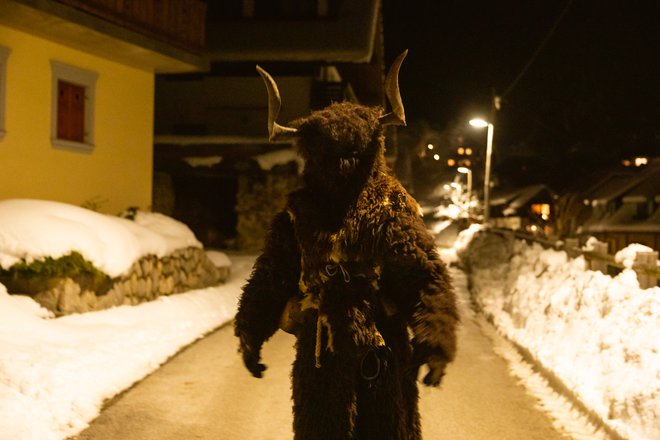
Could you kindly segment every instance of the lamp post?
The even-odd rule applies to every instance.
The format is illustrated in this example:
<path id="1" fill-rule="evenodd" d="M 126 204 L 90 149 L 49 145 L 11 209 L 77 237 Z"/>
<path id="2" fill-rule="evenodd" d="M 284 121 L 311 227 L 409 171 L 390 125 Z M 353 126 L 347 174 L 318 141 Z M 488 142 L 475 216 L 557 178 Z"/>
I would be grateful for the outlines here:
<path id="1" fill-rule="evenodd" d="M 488 127 L 487 136 L 486 161 L 485 165 L 484 184 L 484 223 L 489 223 L 490 219 L 490 178 L 491 164 L 492 148 L 494 125 L 482 119 L 473 119 L 468 122 L 474 127 L 481 128 Z"/>
<path id="2" fill-rule="evenodd" d="M 458 167 L 457 170 L 458 172 L 463 174 L 467 174 L 467 201 L 468 199 L 467 212 L 469 216 L 471 199 L 472 185 L 472 170 L 466 167 Z"/>

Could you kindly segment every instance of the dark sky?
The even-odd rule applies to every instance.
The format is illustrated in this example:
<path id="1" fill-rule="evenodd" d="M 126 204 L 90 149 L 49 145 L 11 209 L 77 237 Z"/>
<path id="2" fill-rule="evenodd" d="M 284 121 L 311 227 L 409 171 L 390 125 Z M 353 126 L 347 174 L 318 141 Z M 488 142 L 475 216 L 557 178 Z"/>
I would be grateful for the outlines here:
<path id="1" fill-rule="evenodd" d="M 418 1 L 384 0 L 385 51 L 387 64 L 406 47 L 410 51 L 400 73 L 401 90 L 409 121 L 426 120 L 440 131 L 464 126 L 469 118 L 478 113 L 489 116 L 492 93 L 504 95 L 501 109 L 495 116 L 495 142 L 498 160 L 511 156 L 524 156 L 566 170 L 566 162 L 588 161 L 596 167 L 632 154 L 641 153 L 660 155 L 660 26 L 658 19 L 660 8 L 655 0 L 578 0 Z M 549 34 L 547 41 L 519 81 L 514 81 Z M 563 17 L 552 34 L 550 30 L 564 10 Z"/>

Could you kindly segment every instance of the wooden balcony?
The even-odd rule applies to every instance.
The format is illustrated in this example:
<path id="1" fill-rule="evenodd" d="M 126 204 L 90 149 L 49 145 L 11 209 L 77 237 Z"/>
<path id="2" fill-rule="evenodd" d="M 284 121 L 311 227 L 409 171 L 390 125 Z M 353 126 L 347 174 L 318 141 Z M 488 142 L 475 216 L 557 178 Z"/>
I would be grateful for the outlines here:
<path id="1" fill-rule="evenodd" d="M 157 73 L 183 73 L 209 70 L 209 63 L 205 53 L 205 37 L 206 3 L 201 0 L 0 0 L 0 23 L 81 50 L 145 70 Z"/>
<path id="2" fill-rule="evenodd" d="M 199 54 L 203 51 L 205 43 L 205 25 L 206 3 L 200 0 L 54 0 L 58 3 L 83 11 L 112 23 L 191 52 Z"/>

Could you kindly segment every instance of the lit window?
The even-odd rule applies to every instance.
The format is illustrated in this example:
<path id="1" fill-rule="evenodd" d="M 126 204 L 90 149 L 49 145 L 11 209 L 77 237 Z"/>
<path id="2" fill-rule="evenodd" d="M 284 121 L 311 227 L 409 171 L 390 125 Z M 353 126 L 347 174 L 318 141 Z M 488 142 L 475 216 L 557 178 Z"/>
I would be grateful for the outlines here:
<path id="1" fill-rule="evenodd" d="M 638 167 L 649 164 L 648 163 L 648 158 L 646 157 L 636 157 L 634 160 L 635 166 Z"/>
<path id="2" fill-rule="evenodd" d="M 457 151 L 459 155 L 463 155 L 465 153 L 465 149 L 463 147 L 459 147 Z"/>
<path id="3" fill-rule="evenodd" d="M 472 149 L 470 148 L 466 148 L 465 150 L 465 154 L 468 155 L 472 155 Z"/>
<path id="4" fill-rule="evenodd" d="M 454 159 L 448 159 L 447 161 L 447 165 L 451 167 L 453 167 L 455 164 L 456 163 Z"/>
<path id="5" fill-rule="evenodd" d="M 7 59 L 10 53 L 10 49 L 5 47 L 0 47 L 0 141 L 4 136 L 6 131 L 5 128 L 5 101 L 6 79 L 6 69 Z"/>
<path id="6" fill-rule="evenodd" d="M 538 203 L 540 204 L 533 204 L 531 205 L 531 209 L 533 213 L 539 216 L 544 220 L 549 220 L 550 216 L 550 205 L 548 204 L 542 204 Z"/>
<path id="7" fill-rule="evenodd" d="M 51 61 L 52 77 L 52 110 L 51 141 L 54 147 L 82 152 L 91 152 L 94 147 L 94 119 L 95 85 L 98 74 L 56 61 Z"/>

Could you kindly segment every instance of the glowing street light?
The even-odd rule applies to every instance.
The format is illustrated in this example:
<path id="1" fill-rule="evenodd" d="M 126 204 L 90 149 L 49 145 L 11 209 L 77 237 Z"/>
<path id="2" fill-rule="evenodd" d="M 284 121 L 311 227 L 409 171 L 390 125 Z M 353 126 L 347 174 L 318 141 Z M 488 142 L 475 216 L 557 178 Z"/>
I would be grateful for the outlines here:
<path id="1" fill-rule="evenodd" d="M 486 159 L 484 181 L 484 223 L 488 223 L 490 219 L 490 178 L 491 164 L 492 148 L 494 125 L 482 119 L 473 119 L 468 122 L 474 127 L 479 128 L 488 128 L 487 137 Z"/>
<path id="2" fill-rule="evenodd" d="M 458 172 L 463 174 L 467 174 L 467 189 L 468 209 L 468 213 L 469 211 L 470 203 L 471 199 L 472 185 L 472 170 L 466 167 L 458 167 L 457 170 Z"/>

